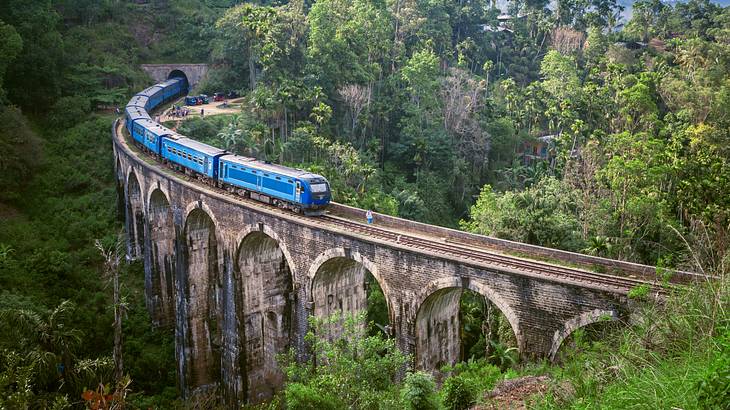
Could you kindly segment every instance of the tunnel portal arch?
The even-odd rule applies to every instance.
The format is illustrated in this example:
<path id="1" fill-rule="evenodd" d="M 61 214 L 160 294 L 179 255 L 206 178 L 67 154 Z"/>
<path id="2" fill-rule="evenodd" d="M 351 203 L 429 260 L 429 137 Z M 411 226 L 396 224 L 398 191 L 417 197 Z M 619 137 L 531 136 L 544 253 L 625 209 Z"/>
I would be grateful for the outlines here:
<path id="1" fill-rule="evenodd" d="M 190 88 L 190 82 L 187 75 L 183 70 L 179 69 L 174 69 L 170 71 L 171 72 L 167 75 L 167 79 L 171 79 L 180 77 L 184 79 L 185 81 L 185 89 L 184 91 L 186 95 L 189 92 Z"/>

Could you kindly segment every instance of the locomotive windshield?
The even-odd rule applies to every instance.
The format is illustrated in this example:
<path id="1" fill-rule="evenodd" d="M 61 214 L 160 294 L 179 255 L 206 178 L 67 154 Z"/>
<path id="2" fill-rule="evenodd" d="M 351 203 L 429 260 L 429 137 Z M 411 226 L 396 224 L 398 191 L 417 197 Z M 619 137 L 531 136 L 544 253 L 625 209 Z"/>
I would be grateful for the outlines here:
<path id="1" fill-rule="evenodd" d="M 327 192 L 327 184 L 325 183 L 319 183 L 315 184 L 311 184 L 311 192 L 314 193 L 322 193 Z"/>

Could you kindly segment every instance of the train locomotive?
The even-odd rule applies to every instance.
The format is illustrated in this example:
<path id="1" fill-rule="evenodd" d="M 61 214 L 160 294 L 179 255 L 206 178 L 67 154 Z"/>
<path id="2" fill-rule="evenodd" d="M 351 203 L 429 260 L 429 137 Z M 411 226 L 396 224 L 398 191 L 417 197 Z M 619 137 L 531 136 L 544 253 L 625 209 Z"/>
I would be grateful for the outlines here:
<path id="1" fill-rule="evenodd" d="M 187 93 L 189 87 L 185 78 L 177 77 L 147 88 L 133 97 L 125 108 L 125 127 L 139 147 L 153 155 L 170 167 L 196 177 L 207 183 L 224 189 L 235 194 L 311 216 L 323 215 L 325 210 L 331 199 L 330 183 L 323 176 L 287 167 L 233 154 L 221 149 L 188 138 L 156 122 L 150 117 L 149 112 L 163 104 Z"/>

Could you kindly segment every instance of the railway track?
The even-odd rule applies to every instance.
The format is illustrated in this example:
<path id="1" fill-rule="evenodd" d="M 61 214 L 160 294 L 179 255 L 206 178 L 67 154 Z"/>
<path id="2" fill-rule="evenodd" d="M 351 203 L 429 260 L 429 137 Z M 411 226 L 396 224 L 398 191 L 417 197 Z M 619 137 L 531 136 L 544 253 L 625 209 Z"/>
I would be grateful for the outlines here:
<path id="1" fill-rule="evenodd" d="M 655 283 L 644 280 L 616 276 L 555 265 L 539 261 L 532 261 L 512 256 L 480 249 L 471 249 L 461 245 L 444 243 L 407 234 L 394 232 L 374 226 L 330 216 L 324 216 L 319 218 L 348 231 L 358 232 L 365 235 L 400 244 L 407 247 L 432 252 L 438 254 L 455 256 L 461 259 L 477 263 L 485 263 L 499 267 L 534 273 L 553 278 L 566 279 L 603 286 L 608 286 L 614 289 L 627 292 L 636 286 L 647 284 L 651 286 L 653 291 L 661 295 L 667 294 L 668 290 Z"/>
<path id="2" fill-rule="evenodd" d="M 314 217 L 299 215 L 300 218 L 315 221 L 320 225 L 327 225 L 339 231 L 350 232 L 409 248 L 455 258 L 477 264 L 485 264 L 499 268 L 505 268 L 539 276 L 609 288 L 622 293 L 626 293 L 636 286 L 645 285 L 651 286 L 652 294 L 664 296 L 669 293 L 669 290 L 654 282 L 593 272 L 551 264 L 544 262 L 524 259 L 500 253 L 491 252 L 485 249 L 469 248 L 462 244 L 446 243 L 401 232 L 395 232 L 375 226 L 329 215 Z M 284 216 L 291 217 L 294 213 L 235 194 L 223 189 L 206 184 L 191 176 L 167 167 L 161 167 L 188 182 L 200 185 L 217 193 L 253 207 L 265 207 L 268 211 Z M 127 139 L 120 121 L 116 131 L 121 137 L 121 142 L 136 153 L 154 159 L 151 155 L 143 152 Z"/>

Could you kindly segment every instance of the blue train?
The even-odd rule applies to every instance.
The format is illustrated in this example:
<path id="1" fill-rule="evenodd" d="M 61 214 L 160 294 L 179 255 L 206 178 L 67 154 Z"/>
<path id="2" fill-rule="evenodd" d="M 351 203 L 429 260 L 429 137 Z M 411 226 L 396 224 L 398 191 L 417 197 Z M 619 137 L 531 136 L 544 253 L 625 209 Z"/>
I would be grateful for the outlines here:
<path id="1" fill-rule="evenodd" d="M 322 215 L 331 199 L 329 183 L 323 176 L 246 157 L 231 154 L 226 151 L 188 138 L 152 120 L 148 112 L 167 102 L 187 93 L 188 85 L 185 78 L 174 78 L 147 88 L 133 97 L 125 107 L 125 127 L 136 143 L 146 151 L 154 155 L 171 167 L 200 178 L 209 183 L 239 195 L 309 215 Z"/>

